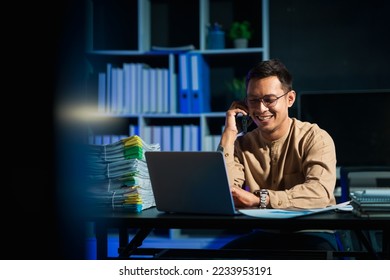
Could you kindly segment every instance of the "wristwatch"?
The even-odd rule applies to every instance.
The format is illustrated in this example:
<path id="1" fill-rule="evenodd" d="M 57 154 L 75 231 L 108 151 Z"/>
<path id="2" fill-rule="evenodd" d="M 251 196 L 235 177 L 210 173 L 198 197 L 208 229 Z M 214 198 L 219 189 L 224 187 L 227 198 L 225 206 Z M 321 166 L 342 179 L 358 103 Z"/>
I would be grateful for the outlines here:
<path id="1" fill-rule="evenodd" d="M 260 198 L 260 202 L 259 207 L 261 209 L 266 209 L 266 203 L 268 194 L 268 190 L 266 189 L 259 189 L 261 190 L 257 190 L 252 193 L 254 194 Z"/>

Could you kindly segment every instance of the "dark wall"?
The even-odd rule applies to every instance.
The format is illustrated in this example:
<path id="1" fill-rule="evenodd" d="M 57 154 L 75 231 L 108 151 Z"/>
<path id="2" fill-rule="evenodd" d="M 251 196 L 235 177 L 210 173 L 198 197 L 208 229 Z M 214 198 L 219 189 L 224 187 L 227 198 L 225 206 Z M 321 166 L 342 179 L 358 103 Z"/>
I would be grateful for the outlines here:
<path id="1" fill-rule="evenodd" d="M 19 1 L 12 7 L 7 7 L 6 13 L 12 19 L 7 26 L 7 37 L 3 38 L 4 46 L 8 48 L 4 53 L 4 60 L 10 63 L 2 69 L 7 73 L 4 80 L 8 85 L 4 91 L 2 125 L 1 131 L 5 141 L 3 148 L 3 164 L 5 168 L 3 175 L 3 200 L 1 204 L 6 222 L 2 226 L 0 259 L 79 259 L 84 257 L 84 238 L 80 221 L 72 212 L 78 210 L 78 201 L 71 196 L 74 186 L 67 178 L 72 172 L 68 163 L 69 155 L 74 154 L 70 146 L 61 146 L 61 153 L 58 149 L 59 143 L 56 138 L 58 130 L 55 113 L 57 101 L 74 100 L 85 91 L 83 86 L 86 72 L 84 56 L 84 20 L 85 13 L 83 1 L 71 0 L 62 0 L 51 3 Z"/>
<path id="2" fill-rule="evenodd" d="M 292 0 L 270 0 L 270 56 L 281 59 L 292 72 L 294 79 L 293 86 L 298 95 L 305 91 L 349 91 L 368 90 L 367 96 L 371 89 L 390 89 L 390 73 L 389 69 L 390 61 L 390 23 L 389 18 L 390 2 L 382 0 L 362 1 L 342 0 L 318 0 L 314 1 Z M 314 98 L 307 98 L 301 109 L 306 113 L 313 113 L 312 119 L 305 116 L 301 119 L 317 123 L 328 131 L 334 139 L 337 149 L 338 165 L 386 164 L 388 155 L 386 148 L 388 140 L 382 129 L 389 125 L 385 107 L 390 105 L 385 103 L 382 109 L 379 104 L 370 105 L 370 100 L 364 101 L 366 97 L 357 98 L 355 94 L 351 94 L 353 100 L 348 101 L 347 96 L 340 97 L 336 95 L 332 98 L 320 96 L 322 102 L 313 102 Z M 369 130 L 364 129 L 364 138 L 357 132 L 364 124 L 365 119 L 358 121 L 363 112 L 368 113 L 374 120 L 380 120 L 381 125 L 377 127 L 369 124 Z M 365 155 L 359 153 L 359 157 L 355 157 L 356 152 L 362 147 L 369 147 L 370 154 Z M 297 100 L 291 110 L 290 115 L 298 118 L 297 109 L 299 100 Z M 349 149 L 345 147 L 346 143 L 354 143 Z M 382 96 L 381 101 L 389 99 Z M 372 156 L 374 149 L 377 157 Z M 337 103 L 337 99 L 345 101 Z M 357 144 L 363 145 L 357 148 Z"/>
<path id="3" fill-rule="evenodd" d="M 383 0 L 360 1 L 346 0 L 318 0 L 314 1 L 304 0 L 270 0 L 270 56 L 279 58 L 288 66 L 294 77 L 295 81 L 294 86 L 297 91 L 316 90 L 367 89 L 373 89 L 390 88 L 390 76 L 389 72 L 390 54 L 390 46 L 389 42 L 390 26 L 389 16 L 390 10 L 390 2 Z"/>

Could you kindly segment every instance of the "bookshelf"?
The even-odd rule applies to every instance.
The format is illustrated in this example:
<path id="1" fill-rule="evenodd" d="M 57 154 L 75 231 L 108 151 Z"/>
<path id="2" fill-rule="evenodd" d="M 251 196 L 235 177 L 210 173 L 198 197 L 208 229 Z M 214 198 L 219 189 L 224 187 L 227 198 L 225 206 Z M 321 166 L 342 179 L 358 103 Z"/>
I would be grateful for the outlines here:
<path id="1" fill-rule="evenodd" d="M 87 78 L 86 98 L 92 109 L 88 123 L 89 143 L 107 144 L 126 136 L 136 134 L 149 143 L 161 142 L 161 150 L 216 150 L 225 121 L 225 112 L 234 98 L 227 88 L 227 83 L 234 78 L 243 78 L 248 70 L 257 62 L 269 58 L 269 26 L 268 11 L 269 0 L 247 0 L 244 5 L 237 0 L 86 0 L 86 49 L 85 54 L 89 68 Z M 99 77 L 102 73 L 106 74 L 105 81 L 107 90 L 107 65 L 124 70 L 124 64 L 145 64 L 151 69 L 167 69 L 169 87 L 163 96 L 167 95 L 168 109 L 156 110 L 151 103 L 156 101 L 142 94 L 138 96 L 135 109 L 112 107 L 112 96 L 109 104 L 102 105 L 99 100 Z M 185 53 L 200 55 L 208 67 L 209 110 L 196 113 L 192 112 L 182 112 L 180 105 L 180 80 L 183 74 L 180 68 L 179 58 L 182 51 L 153 51 L 152 46 L 167 47 L 190 46 L 195 48 Z M 217 22 L 221 24 L 226 35 L 231 24 L 237 20 L 249 20 L 253 29 L 253 35 L 247 48 L 238 49 L 233 47 L 233 43 L 225 35 L 225 49 L 207 49 L 208 24 Z M 170 243 L 179 242 L 181 246 L 189 248 L 203 246 L 208 246 L 204 240 L 227 237 L 231 238 L 237 233 L 172 229 L 168 231 L 156 229 L 158 243 L 167 238 Z M 194 244 L 194 238 L 204 245 Z M 126 104 L 125 97 L 118 104 Z M 155 96 L 156 100 L 161 100 L 161 96 Z M 176 135 L 181 135 L 178 141 Z"/>
<path id="2" fill-rule="evenodd" d="M 191 0 L 187 1 L 173 0 L 86 0 L 87 13 L 86 54 L 90 67 L 87 83 L 87 100 L 97 112 L 90 123 L 90 139 L 110 135 L 118 136 L 135 133 L 139 135 L 147 142 L 156 142 L 163 138 L 163 127 L 182 127 L 181 150 L 216 150 L 215 140 L 220 136 L 224 123 L 226 110 L 234 98 L 227 88 L 227 83 L 234 78 L 242 78 L 257 61 L 269 58 L 269 47 L 268 0 L 257 1 L 253 0 L 247 1 L 244 5 L 236 0 Z M 106 73 L 106 82 L 108 74 L 107 67 L 109 63 L 112 68 L 125 70 L 124 64 L 145 64 L 151 69 L 165 69 L 167 73 L 166 81 L 169 85 L 164 94 L 168 109 L 145 108 L 141 106 L 155 106 L 156 99 L 161 101 L 161 96 L 156 94 L 154 98 L 139 95 L 135 111 L 128 109 L 124 110 L 113 108 L 113 104 L 123 104 L 125 97 L 110 99 L 111 105 L 101 105 L 99 99 L 99 74 Z M 168 47 L 188 46 L 189 44 L 195 47 L 186 54 L 197 54 L 201 56 L 208 70 L 207 82 L 209 110 L 194 113 L 181 110 L 179 93 L 182 74 L 179 63 L 180 51 L 153 51 L 153 46 Z M 236 49 L 226 35 L 224 49 L 207 49 L 208 24 L 218 22 L 226 34 L 233 21 L 250 20 L 253 34 L 247 49 Z M 197 136 L 192 138 L 197 140 L 197 144 L 185 144 L 184 130 L 188 130 L 187 126 L 196 126 Z M 176 149 L 173 142 L 168 145 L 160 145 L 166 149 Z"/>

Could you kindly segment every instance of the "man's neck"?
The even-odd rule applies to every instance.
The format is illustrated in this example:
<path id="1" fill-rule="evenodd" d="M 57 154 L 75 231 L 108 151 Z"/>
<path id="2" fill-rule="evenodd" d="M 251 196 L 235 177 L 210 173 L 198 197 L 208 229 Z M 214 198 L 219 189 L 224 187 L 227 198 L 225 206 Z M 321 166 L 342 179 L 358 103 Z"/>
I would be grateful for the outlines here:
<path id="1" fill-rule="evenodd" d="M 278 140 L 282 138 L 289 132 L 292 121 L 292 119 L 288 117 L 278 129 L 269 133 L 261 133 L 264 139 L 271 142 Z"/>

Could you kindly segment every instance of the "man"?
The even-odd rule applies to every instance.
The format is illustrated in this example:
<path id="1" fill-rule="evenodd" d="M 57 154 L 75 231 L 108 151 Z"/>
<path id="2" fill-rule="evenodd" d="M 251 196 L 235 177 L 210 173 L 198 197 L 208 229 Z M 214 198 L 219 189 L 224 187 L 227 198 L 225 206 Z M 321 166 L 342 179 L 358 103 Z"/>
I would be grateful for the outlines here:
<path id="1" fill-rule="evenodd" d="M 292 87 L 292 77 L 285 65 L 278 60 L 272 59 L 259 63 L 248 72 L 246 79 L 246 96 L 245 101 L 237 101 L 232 104 L 226 114 L 225 128 L 222 135 L 219 148 L 224 154 L 229 176 L 234 203 L 237 208 L 320 208 L 335 204 L 334 190 L 336 179 L 336 156 L 334 142 L 328 133 L 316 125 L 289 117 L 289 109 L 295 102 L 296 94 Z M 249 117 L 258 127 L 242 136 L 238 134 L 236 119 L 239 114 Z"/>

